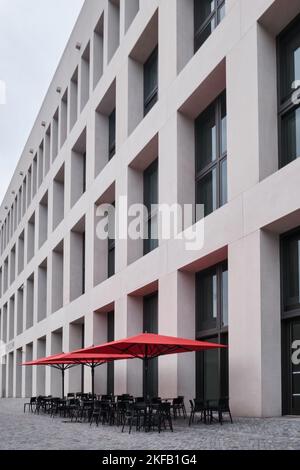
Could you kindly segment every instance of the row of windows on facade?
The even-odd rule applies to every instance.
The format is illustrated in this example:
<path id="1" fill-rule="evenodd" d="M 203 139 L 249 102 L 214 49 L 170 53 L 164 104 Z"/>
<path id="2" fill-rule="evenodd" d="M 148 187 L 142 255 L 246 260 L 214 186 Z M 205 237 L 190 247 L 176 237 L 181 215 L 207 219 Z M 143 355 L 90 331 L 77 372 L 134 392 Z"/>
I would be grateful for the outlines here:
<path id="1" fill-rule="evenodd" d="M 48 172 L 51 164 L 51 146 L 52 148 L 52 161 L 54 161 L 59 151 L 59 133 L 61 148 L 66 141 L 68 130 L 73 128 L 78 118 L 79 80 L 78 66 L 70 80 L 70 95 L 67 89 L 63 95 L 60 107 L 58 107 L 53 117 L 52 124 L 48 128 L 38 151 L 33 158 L 33 162 L 16 196 L 15 200 L 1 229 L 1 254 L 16 230 L 21 219 Z M 201 2 L 195 1 L 194 5 L 195 53 L 225 16 L 225 0 L 206 0 Z M 156 47 L 144 64 L 144 116 L 150 111 L 158 99 L 158 47 Z M 103 32 L 104 18 L 103 13 L 94 31 L 94 89 L 103 74 Z M 89 42 L 81 58 L 81 72 L 80 76 L 81 80 L 80 86 L 81 92 L 80 107 L 82 111 L 89 99 L 91 54 L 90 53 L 90 44 Z M 116 150 L 115 131 L 116 114 L 114 109 L 108 117 L 109 123 L 108 155 L 110 160 L 114 155 Z M 117 10 L 116 20 L 118 24 L 117 35 L 119 35 L 119 25 L 120 19 L 118 2 L 109 2 L 111 8 Z M 133 20 L 139 9 L 138 1 L 130 19 Z M 117 41 L 112 54 L 116 51 L 119 41 Z"/>
<path id="2" fill-rule="evenodd" d="M 196 274 L 195 280 L 196 302 L 195 327 L 195 337 L 200 340 L 206 340 L 228 344 L 228 274 L 227 261 Z M 281 242 L 281 272 L 283 293 L 282 318 L 283 322 L 282 326 L 283 338 L 287 336 L 291 339 L 299 338 L 300 326 L 300 289 L 299 285 L 300 273 L 300 232 L 297 228 L 291 233 L 283 236 Z M 211 399 L 221 396 L 228 396 L 228 354 L 226 349 L 221 351 L 210 351 L 197 354 L 196 359 L 196 394 L 197 398 Z M 158 333 L 158 294 L 156 293 L 144 298 L 143 311 L 143 331 Z M 158 392 L 158 361 L 152 361 L 149 373 L 151 377 L 147 394 L 151 396 L 156 396 Z M 107 341 L 114 339 L 114 315 L 110 312 L 107 325 L 108 330 Z M 113 393 L 113 367 L 108 372 L 108 393 Z M 7 310 L 5 307 L 1 313 L 3 319 L 0 321 L 3 331 L 7 331 Z M 298 377 L 300 366 L 293 365 L 293 378 Z M 293 389 L 300 385 L 292 381 L 291 385 Z M 283 374 L 287 374 L 290 365 L 283 369 Z M 299 399 L 297 395 L 293 402 L 292 409 L 296 409 L 294 401 Z M 288 340 L 288 352 L 289 354 L 291 341 Z M 2 331 L 0 338 L 6 340 Z"/>
<path id="3" fill-rule="evenodd" d="M 26 237 L 27 237 L 27 264 L 31 261 L 35 254 L 35 233 L 37 229 L 35 222 L 35 215 L 33 215 L 29 222 L 26 234 L 23 231 L 18 241 L 18 247 L 14 246 L 11 251 L 10 256 L 5 259 L 3 267 L 0 268 L 0 297 L 8 290 L 9 286 L 13 284 L 17 276 L 24 270 Z M 156 214 L 151 212 L 151 204 L 157 204 L 158 200 L 158 160 L 156 160 L 145 170 L 143 179 L 144 195 L 144 203 L 149 209 L 149 217 L 147 221 L 147 231 L 149 238 L 144 240 L 144 254 L 146 254 L 154 249 L 158 246 L 158 240 L 150 237 L 154 232 L 153 225 L 157 223 Z M 39 235 L 39 249 L 46 242 L 48 234 L 48 210 L 44 197 L 44 201 L 40 208 L 39 221 L 40 225 L 38 229 Z M 107 245 L 107 279 L 115 274 L 115 240 L 112 238 L 108 238 Z M 83 244 L 82 255 L 85 256 L 85 230 L 81 227 L 80 231 L 73 229 L 77 237 L 81 235 Z M 85 259 L 81 264 L 83 273 L 82 276 L 85 280 Z M 78 259 L 79 253 L 74 253 L 74 258 Z M 84 294 L 84 287 L 80 293 L 80 295 Z M 62 192 L 62 199 L 65 197 Z M 62 220 L 62 215 L 59 220 Z"/>
<path id="4" fill-rule="evenodd" d="M 227 172 L 226 111 L 226 98 L 224 94 L 219 101 L 209 107 L 196 121 L 196 178 L 197 182 L 196 195 L 196 202 L 205 205 L 205 213 L 206 215 L 227 202 Z M 279 37 L 280 100 L 279 104 L 280 132 L 281 139 L 280 152 L 280 166 L 288 164 L 300 155 L 300 107 L 292 99 L 294 90 L 293 83 L 300 79 L 300 54 L 299 21 L 296 21 L 290 28 Z M 30 203 L 42 181 L 43 162 L 39 164 L 36 156 L 27 176 L 27 192 L 25 180 L 14 205 L 11 210 L 1 230 L 1 252 L 3 252 L 18 224 Z M 156 102 L 158 98 L 158 48 L 156 48 L 144 65 L 144 113 L 147 114 Z M 224 2 L 214 1 L 204 8 L 205 3 L 195 7 L 195 38 L 207 22 L 217 25 L 217 18 L 222 19 L 223 15 L 219 13 L 224 9 Z M 116 149 L 115 141 L 116 131 L 116 113 L 114 108 L 108 118 L 109 123 L 108 148 L 108 160 L 114 156 Z M 202 25 L 198 29 L 197 25 Z"/>
<path id="5" fill-rule="evenodd" d="M 228 281 L 227 262 L 220 264 L 196 275 L 195 287 L 196 291 L 196 308 L 195 337 L 199 339 L 208 339 L 213 342 L 221 342 L 226 345 L 228 341 Z M 197 396 L 213 398 L 220 395 L 227 396 L 228 390 L 228 378 L 227 353 L 204 352 L 197 355 Z M 158 292 L 143 298 L 143 332 L 158 333 Z M 149 366 L 149 373 L 151 378 L 148 382 L 147 396 L 157 396 L 158 390 L 158 362 L 154 359 Z M 11 305 L 8 320 L 7 319 L 8 312 L 5 306 L 0 313 L 3 317 L 2 322 L 0 316 L 0 324 L 3 328 L 0 338 L 6 342 L 7 327 L 9 332 L 13 331 L 13 326 L 11 319 L 14 314 L 14 305 Z M 107 315 L 107 340 L 111 342 L 114 338 L 114 313 L 110 311 Z M 113 367 L 109 367 L 108 372 L 108 383 L 109 393 L 113 393 Z M 199 379 L 204 375 L 206 377 L 205 381 Z"/>
<path id="6" fill-rule="evenodd" d="M 281 242 L 282 313 L 283 393 L 283 413 L 298 413 L 300 408 L 299 392 L 300 383 L 298 379 L 300 370 L 300 365 L 294 364 L 289 360 L 293 342 L 299 340 L 300 328 L 300 228 L 282 236 Z M 224 262 L 196 274 L 195 279 L 196 302 L 195 317 L 195 338 L 224 344 L 228 344 L 228 275 L 227 262 Z M 228 396 L 228 351 L 223 349 L 218 351 L 205 351 L 196 355 L 196 398 L 211 399 Z M 143 306 L 143 331 L 158 333 L 158 293 L 144 297 Z M 158 360 L 151 361 L 149 373 L 151 380 L 148 381 L 149 387 L 146 393 L 150 396 L 158 396 Z M 114 340 L 114 313 L 109 311 L 107 321 L 107 341 Z M 107 393 L 114 393 L 114 373 L 113 366 L 110 366 L 107 372 Z M 2 328 L 0 339 L 5 340 L 3 332 L 7 332 L 7 310 L 5 307 L 0 314 L 0 324 Z M 32 349 L 32 342 L 24 349 Z M 84 344 L 84 333 L 82 333 L 82 347 Z M 14 311 L 13 305 L 10 311 Z M 33 359 L 28 356 L 27 360 Z"/>

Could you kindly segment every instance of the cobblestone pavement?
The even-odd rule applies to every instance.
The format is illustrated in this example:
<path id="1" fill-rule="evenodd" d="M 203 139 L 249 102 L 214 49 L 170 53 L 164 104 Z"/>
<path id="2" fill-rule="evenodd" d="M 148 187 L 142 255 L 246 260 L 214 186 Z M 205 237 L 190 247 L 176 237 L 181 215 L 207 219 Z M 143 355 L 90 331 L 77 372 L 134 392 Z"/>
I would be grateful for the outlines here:
<path id="1" fill-rule="evenodd" d="M 300 418 L 291 417 L 262 419 L 235 418 L 232 425 L 227 421 L 222 427 L 218 424 L 206 425 L 199 423 L 189 427 L 187 420 L 179 419 L 174 422 L 174 433 L 165 430 L 159 437 L 157 432 L 146 433 L 133 431 L 130 436 L 127 432 L 122 433 L 120 428 L 112 426 L 90 426 L 86 423 L 66 423 L 63 418 L 57 417 L 53 419 L 48 416 L 23 413 L 23 399 L 0 399 L 0 449 L 4 450 L 15 449 L 29 450 L 62 449 L 97 450 L 139 450 L 173 450 L 248 449 L 258 450 L 265 449 L 300 449 Z"/>

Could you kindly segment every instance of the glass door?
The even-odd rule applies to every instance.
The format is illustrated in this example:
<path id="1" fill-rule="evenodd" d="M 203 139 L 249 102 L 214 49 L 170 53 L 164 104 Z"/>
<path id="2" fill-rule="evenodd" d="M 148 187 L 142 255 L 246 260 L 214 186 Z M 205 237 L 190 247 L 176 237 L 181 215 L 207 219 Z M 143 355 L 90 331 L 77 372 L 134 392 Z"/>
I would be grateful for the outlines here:
<path id="1" fill-rule="evenodd" d="M 290 370 L 290 384 L 291 398 L 290 396 L 291 404 L 291 414 L 300 415 L 300 319 L 296 320 L 293 320 L 290 325 L 290 354 L 291 358 L 290 363 L 291 363 Z"/>

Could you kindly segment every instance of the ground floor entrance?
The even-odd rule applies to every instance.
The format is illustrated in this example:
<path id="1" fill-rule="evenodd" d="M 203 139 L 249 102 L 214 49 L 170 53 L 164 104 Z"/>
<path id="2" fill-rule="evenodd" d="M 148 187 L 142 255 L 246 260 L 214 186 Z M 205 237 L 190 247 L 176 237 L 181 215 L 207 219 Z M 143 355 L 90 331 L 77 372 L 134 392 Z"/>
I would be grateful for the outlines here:
<path id="1" fill-rule="evenodd" d="M 283 322 L 283 397 L 283 414 L 300 415 L 300 316 L 299 318 L 288 320 Z"/>

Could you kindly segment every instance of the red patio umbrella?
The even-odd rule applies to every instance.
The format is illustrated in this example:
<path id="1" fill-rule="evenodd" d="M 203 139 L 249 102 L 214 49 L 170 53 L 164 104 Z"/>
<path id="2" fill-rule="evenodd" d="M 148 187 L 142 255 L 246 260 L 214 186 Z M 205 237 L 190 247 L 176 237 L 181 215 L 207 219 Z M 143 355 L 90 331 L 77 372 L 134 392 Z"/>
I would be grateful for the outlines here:
<path id="1" fill-rule="evenodd" d="M 148 370 L 149 360 L 164 355 L 175 354 L 187 352 L 193 352 L 228 347 L 220 344 L 175 337 L 154 334 L 144 333 L 136 336 L 114 341 L 97 346 L 95 346 L 73 353 L 75 356 L 81 352 L 84 352 L 88 354 L 94 353 L 101 354 L 116 354 L 129 356 L 143 360 L 145 369 L 145 394 L 147 393 L 148 387 Z"/>
<path id="2" fill-rule="evenodd" d="M 95 368 L 106 363 L 116 360 L 126 359 L 130 359 L 133 357 L 129 355 L 109 354 L 87 353 L 79 351 L 72 353 L 63 353 L 53 356 L 51 356 L 34 361 L 27 362 L 21 365 L 29 366 L 36 365 L 46 365 L 56 369 L 61 370 L 62 374 L 62 398 L 64 398 L 64 387 L 65 371 L 77 365 L 83 365 L 88 367 L 91 369 L 92 381 L 92 394 L 94 397 L 94 384 Z"/>

